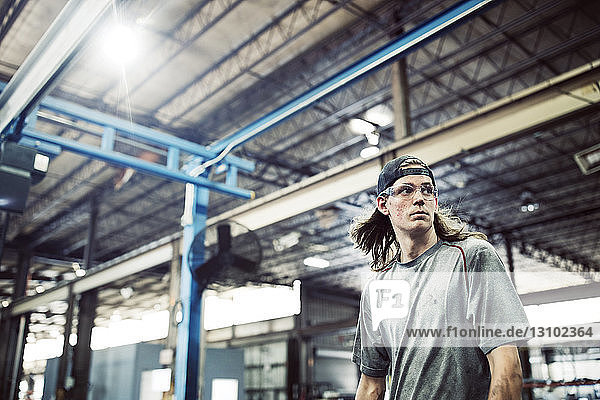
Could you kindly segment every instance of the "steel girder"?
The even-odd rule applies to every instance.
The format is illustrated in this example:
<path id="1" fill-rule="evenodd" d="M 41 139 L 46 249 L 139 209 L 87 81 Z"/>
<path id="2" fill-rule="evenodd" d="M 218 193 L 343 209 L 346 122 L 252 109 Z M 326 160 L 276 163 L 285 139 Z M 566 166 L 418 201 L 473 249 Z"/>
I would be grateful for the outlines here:
<path id="1" fill-rule="evenodd" d="M 445 109 L 445 117 L 438 116 L 416 127 L 420 130 L 436 124 L 473 106 L 463 102 L 457 106 L 455 97 L 451 96 L 453 92 L 457 92 L 459 98 L 469 99 L 478 97 L 481 104 L 494 100 L 494 96 L 488 96 L 481 92 L 484 87 L 498 92 L 499 96 L 503 97 L 531 85 L 532 78 L 535 83 L 592 60 L 594 56 L 572 58 L 556 67 L 551 66 L 554 60 L 566 51 L 587 43 L 593 46 L 593 38 L 600 36 L 600 30 L 593 19 L 578 8 L 564 10 L 560 8 L 550 15 L 544 15 L 546 23 L 539 26 L 519 28 L 527 19 L 522 17 L 515 20 L 500 21 L 493 27 L 493 31 L 460 48 L 471 49 L 467 52 L 478 51 L 476 56 L 466 58 L 448 68 L 440 69 L 444 64 L 443 59 L 453 60 L 443 55 L 429 70 L 419 84 L 422 95 L 422 100 L 417 96 L 413 105 L 419 111 L 412 116 L 418 121 L 423 120 L 426 115 L 435 113 Z M 571 18 L 586 27 L 584 32 L 573 31 L 569 32 L 562 32 L 560 36 L 548 28 L 558 18 Z M 526 43 L 535 43 L 525 50 L 522 45 L 516 45 L 514 36 L 534 37 Z M 432 98 L 430 92 L 435 85 L 439 86 L 441 95 Z M 487 38 L 490 44 L 479 50 L 477 45 L 482 38 Z M 441 80 L 449 83 L 445 84 L 429 80 L 434 76 L 442 76 Z M 510 37 L 504 33 L 505 26 L 515 30 Z M 500 44 L 493 40 L 499 32 L 504 38 Z M 412 73 L 417 74 L 422 71 L 413 68 Z M 409 66 L 415 62 L 409 58 Z M 548 60 L 540 64 L 539 59 Z M 464 68 L 468 73 L 459 72 Z M 542 8 L 541 11 L 547 12 L 547 8 Z M 446 37 L 457 36 L 452 33 Z M 463 88 L 452 88 L 459 85 Z M 456 45 L 461 47 L 463 42 Z"/>
<path id="2" fill-rule="evenodd" d="M 355 25 L 349 26 L 306 52 L 299 57 L 288 62 L 281 68 L 266 76 L 254 75 L 261 82 L 245 90 L 241 94 L 212 112 L 209 118 L 205 118 L 193 126 L 206 132 L 210 132 L 214 140 L 238 128 L 240 124 L 249 124 L 256 114 L 284 104 L 287 100 L 299 95 L 330 75 L 332 71 L 348 65 L 362 56 L 369 50 L 388 41 L 390 37 L 378 31 L 381 29 L 365 21 L 360 21 Z M 388 2 L 378 9 L 377 13 L 384 13 L 384 23 L 392 30 L 395 26 L 390 19 L 393 12 L 406 7 L 407 3 Z M 230 115 L 237 115 L 239 120 L 232 121 Z M 329 108 L 321 112 L 328 113 L 336 108 Z M 327 106 L 327 98 L 321 102 Z"/>
<path id="3" fill-rule="evenodd" d="M 0 24 L 0 44 L 1 44 L 9 30 L 12 26 L 22 11 L 28 0 L 8 0 L 3 3 L 0 9 L 0 14 L 3 18 Z"/>
<path id="4" fill-rule="evenodd" d="M 198 106 L 220 90 L 232 83 L 267 57 L 278 51 L 339 8 L 350 0 L 345 0 L 332 4 L 324 0 L 301 0 L 292 5 L 270 24 L 248 39 L 241 45 L 219 61 L 211 69 L 200 74 L 194 81 L 162 103 L 158 108 L 172 123 L 184 117 L 190 112 L 199 112 Z"/>

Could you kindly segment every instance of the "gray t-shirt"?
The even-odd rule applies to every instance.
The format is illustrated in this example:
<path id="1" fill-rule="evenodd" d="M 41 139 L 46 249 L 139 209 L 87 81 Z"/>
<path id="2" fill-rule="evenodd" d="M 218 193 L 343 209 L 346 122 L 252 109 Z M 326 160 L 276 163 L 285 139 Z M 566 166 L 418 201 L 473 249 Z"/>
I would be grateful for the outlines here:
<path id="1" fill-rule="evenodd" d="M 353 353 L 353 360 L 364 374 L 374 377 L 388 376 L 389 399 L 487 399 L 490 380 L 490 373 L 486 354 L 500 345 L 519 342 L 514 331 L 528 327 L 528 322 L 521 302 L 503 264 L 492 246 L 484 240 L 469 238 L 462 241 L 453 242 L 439 241 L 417 258 L 407 263 L 392 262 L 388 267 L 374 275 L 364 288 L 361 299 L 361 307 Z"/>

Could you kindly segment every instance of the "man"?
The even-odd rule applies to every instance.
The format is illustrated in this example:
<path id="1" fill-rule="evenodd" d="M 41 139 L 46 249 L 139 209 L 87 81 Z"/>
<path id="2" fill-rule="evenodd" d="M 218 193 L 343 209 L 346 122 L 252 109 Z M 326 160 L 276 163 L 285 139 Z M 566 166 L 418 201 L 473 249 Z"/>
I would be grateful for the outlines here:
<path id="1" fill-rule="evenodd" d="M 389 399 L 521 399 L 522 374 L 515 337 L 506 337 L 506 330 L 526 327 L 528 323 L 521 303 L 501 261 L 482 233 L 466 231 L 459 219 L 438 208 L 437 189 L 433 173 L 423 161 L 411 156 L 403 156 L 386 163 L 379 176 L 377 190 L 377 208 L 371 216 L 356 221 L 350 233 L 358 248 L 373 257 L 372 268 L 377 273 L 365 287 L 361 300 L 361 307 L 352 360 L 360 366 L 361 374 L 356 400 L 383 399 L 387 385 Z"/>

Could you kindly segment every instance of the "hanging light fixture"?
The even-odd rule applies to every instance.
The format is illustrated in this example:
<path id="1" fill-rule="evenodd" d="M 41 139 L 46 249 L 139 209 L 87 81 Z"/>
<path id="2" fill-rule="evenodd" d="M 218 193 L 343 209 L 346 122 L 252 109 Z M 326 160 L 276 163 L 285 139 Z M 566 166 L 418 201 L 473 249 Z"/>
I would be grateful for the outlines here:
<path id="1" fill-rule="evenodd" d="M 394 118 L 393 112 L 387 105 L 383 104 L 379 104 L 371 108 L 365 112 L 364 116 L 366 120 L 371 122 L 381 127 L 387 126 L 393 122 Z"/>
<path id="2" fill-rule="evenodd" d="M 376 146 L 370 146 L 361 150 L 360 155 L 361 158 L 366 159 L 375 155 L 379 153 L 380 149 Z"/>
<path id="3" fill-rule="evenodd" d="M 351 131 L 357 134 L 365 135 L 368 133 L 374 132 L 377 129 L 376 125 L 364 119 L 360 118 L 353 118 L 348 121 L 348 126 Z"/>

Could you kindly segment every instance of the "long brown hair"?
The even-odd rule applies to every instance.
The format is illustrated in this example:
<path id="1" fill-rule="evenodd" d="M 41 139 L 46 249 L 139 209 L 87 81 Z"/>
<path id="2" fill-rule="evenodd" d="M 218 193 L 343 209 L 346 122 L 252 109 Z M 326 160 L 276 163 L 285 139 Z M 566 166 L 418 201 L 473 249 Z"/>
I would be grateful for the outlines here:
<path id="1" fill-rule="evenodd" d="M 370 215 L 362 216 L 355 218 L 349 232 L 350 236 L 356 247 L 366 254 L 371 254 L 373 260 L 370 265 L 371 269 L 375 271 L 381 270 L 395 258 L 399 255 L 400 249 L 392 226 L 389 217 L 383 214 L 377 209 Z M 433 226 L 438 237 L 443 240 L 451 242 L 459 241 L 471 237 L 487 240 L 487 236 L 480 232 L 468 231 L 466 224 L 461 221 L 459 217 L 453 215 L 451 208 L 440 208 L 434 212 L 434 217 Z"/>

